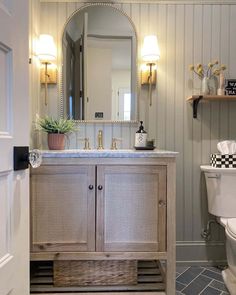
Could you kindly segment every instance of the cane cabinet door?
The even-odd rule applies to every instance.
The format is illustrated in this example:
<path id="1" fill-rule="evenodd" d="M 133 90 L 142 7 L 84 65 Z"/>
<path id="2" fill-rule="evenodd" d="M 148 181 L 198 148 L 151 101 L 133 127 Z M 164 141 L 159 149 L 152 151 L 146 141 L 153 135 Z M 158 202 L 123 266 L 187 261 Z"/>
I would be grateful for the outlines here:
<path id="1" fill-rule="evenodd" d="M 52 166 L 42 166 L 32 171 L 31 178 L 31 251 L 57 251 L 61 252 L 66 251 L 95 251 L 95 167 L 79 165 L 72 166 Z"/>
<path id="2" fill-rule="evenodd" d="M 96 251 L 143 251 L 147 252 L 158 251 L 166 251 L 166 166 L 153 165 L 147 166 L 127 166 L 109 165 L 111 166 L 98 166 L 97 171 L 97 238 Z"/>

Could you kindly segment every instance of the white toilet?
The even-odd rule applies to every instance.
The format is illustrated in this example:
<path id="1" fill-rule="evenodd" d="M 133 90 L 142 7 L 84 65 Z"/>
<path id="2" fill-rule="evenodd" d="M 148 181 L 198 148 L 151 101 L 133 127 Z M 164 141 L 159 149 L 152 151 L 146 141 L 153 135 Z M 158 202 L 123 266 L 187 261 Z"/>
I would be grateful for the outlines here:
<path id="1" fill-rule="evenodd" d="M 218 217 L 218 220 L 221 225 L 224 226 L 226 235 L 226 249 L 228 265 L 228 268 L 222 272 L 223 278 L 226 285 L 231 295 L 236 295 L 236 168 L 215 168 L 211 166 L 201 166 L 201 170 L 204 171 L 206 182 L 208 201 L 208 209 L 209 213 Z"/>

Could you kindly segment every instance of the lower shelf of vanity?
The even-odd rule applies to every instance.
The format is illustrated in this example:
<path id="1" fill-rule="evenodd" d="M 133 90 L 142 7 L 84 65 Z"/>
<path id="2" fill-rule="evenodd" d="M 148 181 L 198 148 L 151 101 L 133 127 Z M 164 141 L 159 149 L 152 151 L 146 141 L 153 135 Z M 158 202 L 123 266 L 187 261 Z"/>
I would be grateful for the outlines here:
<path id="1" fill-rule="evenodd" d="M 126 292 L 135 291 L 150 291 L 161 292 L 165 291 L 165 284 L 163 267 L 159 260 L 138 260 L 138 279 L 136 285 L 97 286 L 56 287 L 54 286 L 53 279 L 53 261 L 31 261 L 31 270 L 30 289 L 31 293 L 36 293 L 75 292 L 99 292 L 128 291 Z"/>

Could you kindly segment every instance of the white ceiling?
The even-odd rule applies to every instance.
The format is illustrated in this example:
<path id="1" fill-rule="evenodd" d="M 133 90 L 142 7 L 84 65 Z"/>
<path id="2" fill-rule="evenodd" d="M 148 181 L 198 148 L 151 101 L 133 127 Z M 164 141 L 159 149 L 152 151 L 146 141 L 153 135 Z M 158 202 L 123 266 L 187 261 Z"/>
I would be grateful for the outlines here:
<path id="1" fill-rule="evenodd" d="M 174 4 L 206 4 L 204 5 L 211 4 L 236 4 L 236 0 L 111 0 L 104 0 L 100 1 L 94 0 L 40 0 L 40 2 L 69 2 L 88 3 L 98 3 L 102 2 L 113 3 L 141 3 L 148 4 L 146 3 Z"/>

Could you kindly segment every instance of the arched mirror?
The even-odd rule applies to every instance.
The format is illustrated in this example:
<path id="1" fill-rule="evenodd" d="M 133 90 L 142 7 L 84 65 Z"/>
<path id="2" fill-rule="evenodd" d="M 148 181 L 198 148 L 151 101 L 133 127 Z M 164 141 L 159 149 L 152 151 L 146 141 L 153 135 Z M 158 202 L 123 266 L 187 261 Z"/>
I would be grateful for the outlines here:
<path id="1" fill-rule="evenodd" d="M 137 64 L 136 60 L 137 42 L 137 38 L 134 26 L 129 18 L 121 11 L 110 5 L 100 4 L 96 4 L 84 7 L 73 14 L 65 26 L 62 38 L 62 96 L 63 116 L 77 120 L 96 121 L 130 121 L 137 120 Z"/>

